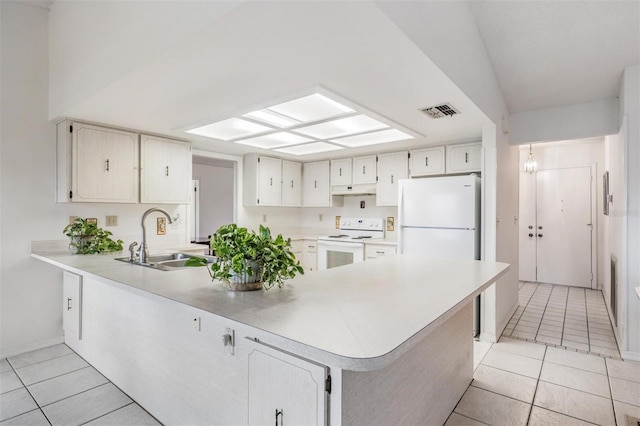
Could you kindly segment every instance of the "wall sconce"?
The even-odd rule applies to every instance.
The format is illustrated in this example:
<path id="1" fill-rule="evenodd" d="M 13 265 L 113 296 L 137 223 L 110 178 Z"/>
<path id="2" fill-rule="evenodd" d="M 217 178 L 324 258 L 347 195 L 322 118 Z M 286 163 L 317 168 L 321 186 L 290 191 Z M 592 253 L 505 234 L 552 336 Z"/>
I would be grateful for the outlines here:
<path id="1" fill-rule="evenodd" d="M 531 143 L 529 146 L 529 152 L 527 160 L 524 163 L 524 169 L 526 173 L 532 174 L 536 172 L 537 170 L 537 162 L 534 160 L 531 148 Z"/>

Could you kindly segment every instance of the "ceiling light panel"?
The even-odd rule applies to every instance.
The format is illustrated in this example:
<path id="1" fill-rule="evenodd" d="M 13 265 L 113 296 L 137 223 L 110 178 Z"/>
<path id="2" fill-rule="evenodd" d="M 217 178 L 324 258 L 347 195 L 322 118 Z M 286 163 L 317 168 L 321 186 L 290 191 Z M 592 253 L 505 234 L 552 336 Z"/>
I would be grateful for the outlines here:
<path id="1" fill-rule="evenodd" d="M 268 109 L 282 115 L 302 123 L 306 123 L 316 121 L 327 119 L 354 112 L 354 110 L 348 107 L 330 99 L 317 93 L 269 107 Z"/>
<path id="2" fill-rule="evenodd" d="M 370 133 L 353 136 L 337 139 L 332 139 L 331 142 L 337 143 L 346 147 L 357 147 L 376 144 L 398 141 L 410 139 L 414 137 L 396 129 L 388 129 Z"/>
<path id="3" fill-rule="evenodd" d="M 313 141 L 312 139 L 286 132 L 280 132 L 271 134 L 235 141 L 235 143 L 252 146 L 265 149 L 272 149 L 291 145 L 300 144 Z"/>
<path id="4" fill-rule="evenodd" d="M 295 132 L 319 139 L 329 139 L 387 128 L 389 126 L 366 115 L 359 115 L 350 117 L 343 118 L 301 128 L 295 129 Z"/>
<path id="5" fill-rule="evenodd" d="M 274 130 L 271 128 L 245 120 L 238 118 L 231 118 L 226 120 L 225 120 L 189 130 L 186 132 L 198 135 L 226 141 L 255 135 Z"/>
<path id="6" fill-rule="evenodd" d="M 324 142 L 316 142 L 302 145 L 298 145 L 281 148 L 274 150 L 285 154 L 300 155 L 306 155 L 337 150 L 344 149 L 340 146 L 334 145 Z"/>
<path id="7" fill-rule="evenodd" d="M 300 123 L 300 122 L 291 118 L 285 116 L 269 109 L 265 107 L 265 109 L 254 111 L 243 115 L 243 117 L 246 117 L 282 128 L 290 127 Z"/>

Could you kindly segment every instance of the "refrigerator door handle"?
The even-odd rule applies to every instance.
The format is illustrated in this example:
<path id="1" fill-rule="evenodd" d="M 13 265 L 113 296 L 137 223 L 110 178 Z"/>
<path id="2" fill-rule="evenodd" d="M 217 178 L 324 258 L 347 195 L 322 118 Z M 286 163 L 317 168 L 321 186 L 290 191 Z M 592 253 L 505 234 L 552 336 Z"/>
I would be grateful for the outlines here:
<path id="1" fill-rule="evenodd" d="M 403 203 L 404 197 L 404 185 L 400 182 L 399 189 L 398 212 L 398 238 L 397 236 L 398 244 L 398 253 L 403 254 L 402 238 L 403 230 L 402 228 L 404 223 L 403 217 L 404 209 Z"/>

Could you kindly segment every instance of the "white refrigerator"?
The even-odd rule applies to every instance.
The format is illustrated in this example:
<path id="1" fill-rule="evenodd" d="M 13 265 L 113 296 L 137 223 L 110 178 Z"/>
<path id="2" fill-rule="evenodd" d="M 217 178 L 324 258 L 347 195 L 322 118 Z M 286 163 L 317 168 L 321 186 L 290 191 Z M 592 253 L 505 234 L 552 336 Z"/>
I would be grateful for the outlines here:
<path id="1" fill-rule="evenodd" d="M 434 257 L 480 260 L 480 178 L 475 175 L 467 175 L 399 180 L 398 241 L 398 253 L 419 254 Z M 474 301 L 474 313 L 473 336 L 480 334 L 480 296 Z"/>
<path id="2" fill-rule="evenodd" d="M 480 178 L 473 175 L 399 180 L 399 201 L 398 222 L 399 228 L 398 247 L 400 253 L 422 254 L 435 257 L 470 259 L 480 260 Z"/>

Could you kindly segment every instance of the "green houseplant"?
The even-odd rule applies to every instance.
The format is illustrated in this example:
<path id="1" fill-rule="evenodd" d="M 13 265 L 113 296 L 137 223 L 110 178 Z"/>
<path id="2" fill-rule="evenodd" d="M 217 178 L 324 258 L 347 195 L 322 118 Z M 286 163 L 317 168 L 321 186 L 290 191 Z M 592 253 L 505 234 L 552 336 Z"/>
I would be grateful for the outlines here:
<path id="1" fill-rule="evenodd" d="M 239 227 L 235 224 L 222 225 L 210 238 L 210 247 L 215 254 L 216 259 L 207 270 L 213 280 L 217 279 L 225 282 L 230 289 L 239 291 L 256 290 L 262 287 L 267 290 L 277 285 L 282 288 L 285 280 L 304 273 L 303 269 L 290 249 L 291 245 L 290 239 L 286 239 L 279 233 L 274 239 L 269 228 L 261 225 L 258 233 Z M 206 259 L 195 257 L 187 261 L 186 266 L 203 266 L 208 265 Z"/>
<path id="2" fill-rule="evenodd" d="M 71 239 L 69 247 L 72 252 L 79 254 L 88 254 L 117 251 L 122 250 L 122 240 L 115 241 L 109 237 L 113 234 L 109 231 L 105 231 L 94 223 L 82 218 L 76 218 L 73 222 L 64 228 L 63 233 Z"/>

